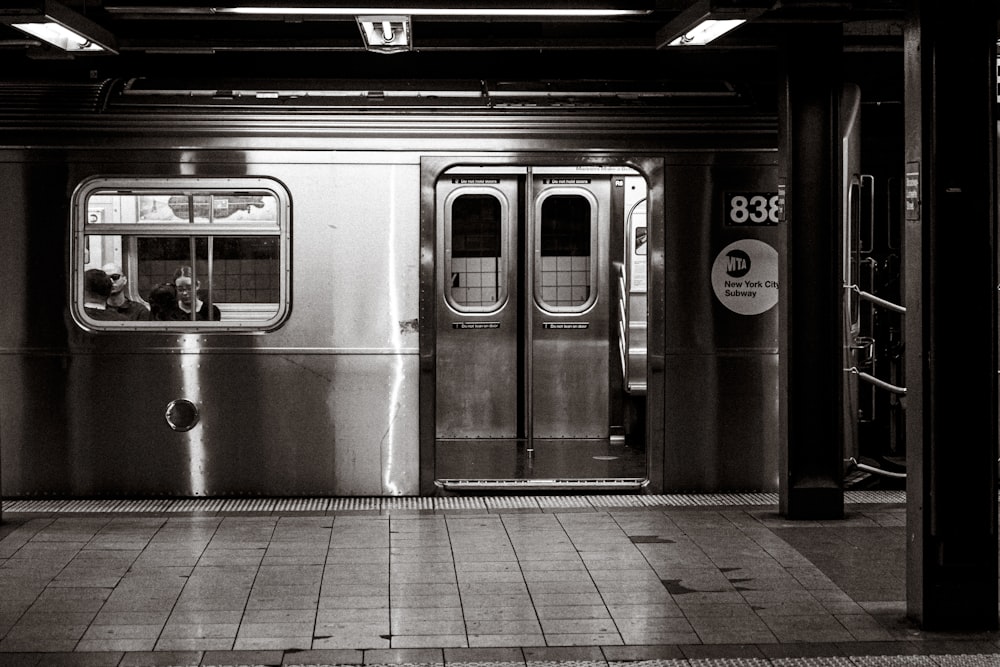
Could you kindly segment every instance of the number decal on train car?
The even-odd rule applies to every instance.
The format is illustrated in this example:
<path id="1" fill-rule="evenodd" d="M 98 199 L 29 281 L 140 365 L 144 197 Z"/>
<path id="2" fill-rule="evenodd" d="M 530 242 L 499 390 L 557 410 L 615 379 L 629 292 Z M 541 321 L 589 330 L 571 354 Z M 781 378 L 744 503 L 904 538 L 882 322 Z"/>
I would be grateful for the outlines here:
<path id="1" fill-rule="evenodd" d="M 725 197 L 725 226 L 766 226 L 777 225 L 779 221 L 780 203 L 779 194 L 775 192 L 726 192 Z"/>

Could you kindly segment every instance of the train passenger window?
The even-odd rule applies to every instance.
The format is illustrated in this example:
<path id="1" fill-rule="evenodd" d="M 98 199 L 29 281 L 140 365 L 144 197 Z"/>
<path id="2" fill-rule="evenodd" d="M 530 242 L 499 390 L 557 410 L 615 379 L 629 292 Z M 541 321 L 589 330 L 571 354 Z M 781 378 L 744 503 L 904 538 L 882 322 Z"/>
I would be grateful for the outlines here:
<path id="1" fill-rule="evenodd" d="M 505 262 L 502 251 L 504 234 L 504 204 L 496 194 L 473 192 L 459 195 L 450 201 L 450 252 L 446 258 L 448 277 L 446 284 L 446 294 L 449 301 L 457 310 L 469 312 L 486 312 L 496 309 L 506 296 Z"/>
<path id="2" fill-rule="evenodd" d="M 594 210 L 590 200 L 581 195 L 571 194 L 554 194 L 545 198 L 541 205 L 538 239 L 540 266 L 536 269 L 537 281 L 536 297 L 541 305 L 549 310 L 578 312 L 590 304 L 593 297 L 594 276 L 596 267 L 592 261 L 594 237 Z"/>
<path id="3" fill-rule="evenodd" d="M 73 315 L 86 328 L 98 330 L 268 330 L 280 324 L 288 310 L 290 198 L 286 190 L 274 180 L 258 178 L 222 179 L 93 179 L 78 186 L 73 202 Z M 86 289 L 95 273 L 92 268 L 112 273 L 114 291 L 104 310 L 94 308 L 95 296 Z M 127 310 L 118 304 L 131 301 Z"/>

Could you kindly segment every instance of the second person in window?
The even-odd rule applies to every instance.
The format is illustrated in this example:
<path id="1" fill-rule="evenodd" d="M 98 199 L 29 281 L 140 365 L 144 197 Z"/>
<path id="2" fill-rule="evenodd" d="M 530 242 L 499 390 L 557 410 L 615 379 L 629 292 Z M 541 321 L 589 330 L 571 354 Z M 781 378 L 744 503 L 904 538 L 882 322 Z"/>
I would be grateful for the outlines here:
<path id="1" fill-rule="evenodd" d="M 192 268 L 188 266 L 181 266 L 175 271 L 173 283 L 177 294 L 177 310 L 170 312 L 170 318 L 177 320 L 190 320 L 192 311 L 196 314 L 195 320 L 216 321 L 221 320 L 221 313 L 218 307 L 208 301 L 204 301 L 197 295 L 200 288 L 200 281 L 194 281 Z"/>

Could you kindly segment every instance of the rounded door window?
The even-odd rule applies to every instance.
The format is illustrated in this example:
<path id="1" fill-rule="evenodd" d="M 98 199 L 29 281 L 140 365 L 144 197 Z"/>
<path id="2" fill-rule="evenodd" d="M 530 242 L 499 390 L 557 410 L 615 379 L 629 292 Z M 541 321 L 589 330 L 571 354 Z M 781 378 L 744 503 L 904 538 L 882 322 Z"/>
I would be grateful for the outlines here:
<path id="1" fill-rule="evenodd" d="M 504 239 L 504 205 L 498 197 L 489 193 L 470 193 L 457 195 L 450 201 L 449 250 L 446 269 L 446 296 L 451 305 L 460 311 L 487 312 L 496 309 L 506 296 L 505 263 L 502 250 Z"/>
<path id="2" fill-rule="evenodd" d="M 595 209 L 590 199 L 582 194 L 550 194 L 541 202 L 537 236 L 538 252 L 538 265 L 536 277 L 536 297 L 540 305 L 553 312 L 579 312 L 586 309 L 595 299 L 595 280 L 596 266 L 594 262 L 595 234 Z"/>

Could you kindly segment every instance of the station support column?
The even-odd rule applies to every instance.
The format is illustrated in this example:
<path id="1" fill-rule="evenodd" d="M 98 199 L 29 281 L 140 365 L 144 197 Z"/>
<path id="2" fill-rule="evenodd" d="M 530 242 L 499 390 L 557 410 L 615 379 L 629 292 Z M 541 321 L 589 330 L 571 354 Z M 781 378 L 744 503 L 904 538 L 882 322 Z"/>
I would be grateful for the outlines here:
<path id="1" fill-rule="evenodd" d="M 904 31 L 905 125 L 904 256 L 907 489 L 907 615 L 926 630 L 996 630 L 998 597 L 997 486 L 998 429 L 997 306 L 998 300 L 996 178 L 997 140 L 996 107 L 997 2 L 954 3 L 941 0 L 909 0 Z"/>
<path id="2" fill-rule="evenodd" d="M 842 337 L 841 205 L 839 120 L 842 83 L 842 27 L 838 24 L 810 24 L 791 27 L 782 46 L 783 71 L 779 96 L 779 194 L 784 193 L 779 312 L 779 402 L 780 446 L 779 510 L 785 517 L 797 519 L 834 519 L 843 517 L 843 436 L 842 399 L 843 365 L 841 361 Z"/>

